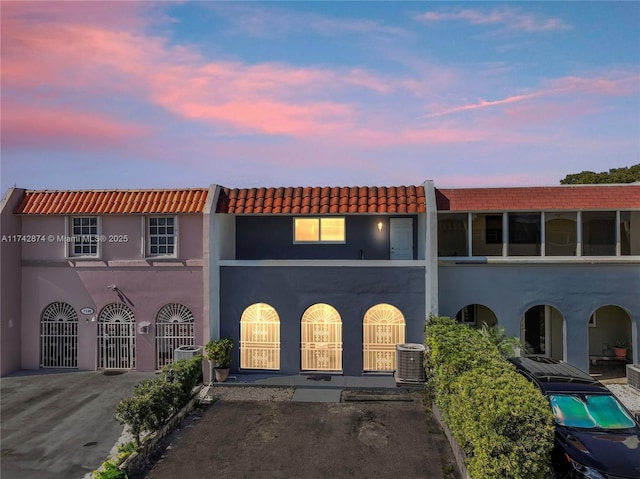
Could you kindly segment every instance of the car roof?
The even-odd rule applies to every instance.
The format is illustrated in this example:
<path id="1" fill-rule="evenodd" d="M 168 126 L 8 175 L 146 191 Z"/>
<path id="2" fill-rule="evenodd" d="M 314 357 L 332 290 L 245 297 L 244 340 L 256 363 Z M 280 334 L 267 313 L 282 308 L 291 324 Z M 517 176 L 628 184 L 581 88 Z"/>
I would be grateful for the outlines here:
<path id="1" fill-rule="evenodd" d="M 546 357 L 535 356 L 533 357 L 519 357 L 509 358 L 509 361 L 519 370 L 523 372 L 538 384 L 543 390 L 548 391 L 570 390 L 575 391 L 579 389 L 595 391 L 602 390 L 607 390 L 600 382 L 581 369 L 564 362 Z"/>

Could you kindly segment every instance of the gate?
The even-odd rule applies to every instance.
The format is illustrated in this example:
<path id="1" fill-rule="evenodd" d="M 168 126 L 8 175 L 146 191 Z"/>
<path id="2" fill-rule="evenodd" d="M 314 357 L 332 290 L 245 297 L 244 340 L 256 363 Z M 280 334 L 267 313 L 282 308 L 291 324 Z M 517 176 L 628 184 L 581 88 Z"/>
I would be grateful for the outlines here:
<path id="1" fill-rule="evenodd" d="M 63 302 L 53 302 L 44 309 L 41 317 L 40 332 L 40 343 L 41 347 L 40 362 L 40 367 L 45 368 L 77 368 L 78 324 L 78 316 L 74 308 L 68 304 Z"/>
<path id="2" fill-rule="evenodd" d="M 98 369 L 135 369 L 135 317 L 133 313 L 125 304 L 119 303 L 111 303 L 104 307 L 100 313 L 98 320 Z"/>
<path id="3" fill-rule="evenodd" d="M 342 371 L 342 324 L 340 316 L 336 309 L 329 305 L 320 303 L 309 307 L 302 316 L 301 325 L 301 370 Z"/>
<path id="4" fill-rule="evenodd" d="M 270 305 L 263 303 L 257 303 L 246 308 L 241 317 L 240 324 L 240 368 L 245 369 L 259 369 L 280 370 L 280 322 L 276 310 Z"/>
<path id="5" fill-rule="evenodd" d="M 186 306 L 176 303 L 171 303 L 162 307 L 158 313 L 156 319 L 156 369 L 160 370 L 164 366 L 173 362 L 175 349 L 180 346 L 195 345 L 194 328 L 194 317 L 192 313 Z"/>
<path id="6" fill-rule="evenodd" d="M 363 371 L 396 371 L 396 345 L 405 343 L 405 320 L 400 310 L 390 304 L 379 304 L 369 309 L 365 314 L 363 322 Z"/>

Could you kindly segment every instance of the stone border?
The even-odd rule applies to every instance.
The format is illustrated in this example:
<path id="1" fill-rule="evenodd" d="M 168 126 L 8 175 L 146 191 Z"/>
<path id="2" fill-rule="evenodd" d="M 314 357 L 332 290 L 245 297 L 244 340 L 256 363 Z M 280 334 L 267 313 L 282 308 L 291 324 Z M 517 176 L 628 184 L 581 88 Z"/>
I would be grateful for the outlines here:
<path id="1" fill-rule="evenodd" d="M 204 386 L 199 384 L 192 392 L 192 396 L 188 403 L 172 416 L 161 429 L 146 436 L 143 440 L 140 450 L 132 454 L 121 463 L 118 468 L 126 473 L 128 477 L 137 477 L 145 470 L 149 463 L 150 458 L 156 451 L 161 441 L 174 430 L 187 415 L 191 413 L 196 406 L 201 402 L 201 392 Z"/>
<path id="2" fill-rule="evenodd" d="M 449 429 L 443 418 L 441 411 L 435 403 L 432 403 L 432 412 L 434 416 L 443 430 L 449 442 L 455 458 L 459 473 L 463 479 L 472 479 L 467 472 L 466 463 L 467 456 L 463 449 L 459 445 Z"/>

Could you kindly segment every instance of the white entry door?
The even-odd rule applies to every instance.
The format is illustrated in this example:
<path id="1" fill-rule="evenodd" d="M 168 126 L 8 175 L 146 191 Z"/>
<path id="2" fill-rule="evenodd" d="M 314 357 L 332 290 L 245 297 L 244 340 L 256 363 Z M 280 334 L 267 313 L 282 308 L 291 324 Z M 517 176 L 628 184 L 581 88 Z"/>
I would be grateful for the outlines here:
<path id="1" fill-rule="evenodd" d="M 413 218 L 390 218 L 390 260 L 413 260 Z"/>

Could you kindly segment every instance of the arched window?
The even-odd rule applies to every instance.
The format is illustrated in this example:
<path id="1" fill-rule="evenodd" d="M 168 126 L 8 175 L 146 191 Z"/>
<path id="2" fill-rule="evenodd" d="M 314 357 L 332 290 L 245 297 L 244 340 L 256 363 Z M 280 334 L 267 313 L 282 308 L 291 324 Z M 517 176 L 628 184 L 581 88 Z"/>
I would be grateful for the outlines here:
<path id="1" fill-rule="evenodd" d="M 194 317 L 191 311 L 184 305 L 177 303 L 170 303 L 162 307 L 157 314 L 155 327 L 156 335 L 156 368 L 160 369 L 164 366 L 173 362 L 175 349 L 181 346 L 195 345 L 194 328 Z"/>
<path id="2" fill-rule="evenodd" d="M 101 311 L 98 318 L 98 369 L 131 369 L 135 368 L 135 316 L 129 307 L 122 303 L 112 303 L 105 306 Z"/>
<path id="3" fill-rule="evenodd" d="M 301 370 L 307 370 L 342 371 L 342 324 L 340 316 L 336 309 L 327 304 L 319 303 L 308 308 L 304 313 L 301 320 Z"/>
<path id="4" fill-rule="evenodd" d="M 365 313 L 363 321 L 363 371 L 396 371 L 396 344 L 405 344 L 405 320 L 400 310 L 392 305 L 383 303 L 373 306 Z"/>
<path id="5" fill-rule="evenodd" d="M 276 310 L 267 303 L 255 303 L 244 310 L 240 322 L 240 368 L 245 369 L 257 369 L 280 370 L 280 321 Z"/>
<path id="6" fill-rule="evenodd" d="M 40 366 L 44 368 L 77 368 L 78 322 L 78 316 L 74 308 L 69 304 L 62 302 L 55 302 L 48 305 L 43 311 L 41 316 L 40 335 L 41 355 Z"/>

